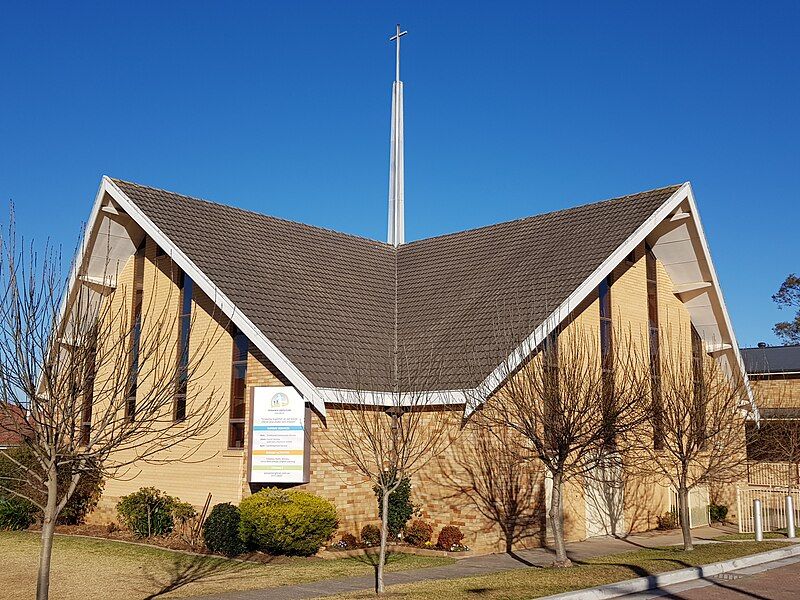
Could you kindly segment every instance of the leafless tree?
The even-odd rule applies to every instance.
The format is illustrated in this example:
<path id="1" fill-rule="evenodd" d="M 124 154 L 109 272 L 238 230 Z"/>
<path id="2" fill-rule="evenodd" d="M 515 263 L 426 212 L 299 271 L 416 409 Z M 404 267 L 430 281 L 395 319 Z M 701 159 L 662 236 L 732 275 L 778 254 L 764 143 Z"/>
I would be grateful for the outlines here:
<path id="1" fill-rule="evenodd" d="M 644 435 L 641 441 L 642 460 L 637 461 L 639 468 L 667 481 L 676 490 L 678 498 L 678 516 L 683 535 L 684 550 L 691 550 L 693 546 L 690 524 L 690 491 L 702 486 L 735 482 L 743 475 L 746 467 L 745 426 L 750 410 L 744 379 L 734 368 L 729 368 L 706 352 L 706 347 L 696 332 L 666 327 L 660 336 L 662 349 L 654 356 L 659 368 L 652 378 L 652 401 L 648 415 L 649 427 L 640 430 Z"/>
<path id="2" fill-rule="evenodd" d="M 484 414 L 479 410 L 468 420 L 462 432 L 461 442 L 449 458 L 441 460 L 441 471 L 445 486 L 451 491 L 451 497 L 462 501 L 466 498 L 487 521 L 491 527 L 498 526 L 502 534 L 506 553 L 514 555 L 513 549 L 514 545 L 535 537 L 544 537 L 545 500 L 544 495 L 544 472 L 540 462 L 533 457 L 516 431 L 502 427 L 492 427 L 491 422 L 485 422 Z"/>
<path id="3" fill-rule="evenodd" d="M 170 299 L 174 284 L 153 284 L 153 289 L 111 284 L 112 277 L 90 278 L 83 275 L 85 264 L 77 267 L 74 287 L 64 283 L 59 254 L 48 247 L 38 254 L 33 245 L 19 245 L 12 221 L 0 245 L 0 408 L 5 414 L 0 422 L 20 439 L 35 459 L 33 465 L 17 461 L 11 452 L 1 451 L 17 468 L 16 481 L 0 481 L 0 489 L 28 500 L 42 512 L 41 547 L 36 598 L 47 599 L 55 523 L 84 475 L 99 470 L 105 479 L 123 476 L 142 462 L 158 463 L 190 460 L 202 442 L 213 433 L 221 413 L 214 389 L 202 383 L 207 352 L 214 342 L 214 334 L 198 330 L 190 347 L 179 350 L 179 329 L 195 330 L 195 322 L 180 318 L 177 297 Z M 184 391 L 188 400 L 178 409 L 176 400 Z M 25 419 L 14 418 L 24 412 Z"/>
<path id="4" fill-rule="evenodd" d="M 800 408 L 797 401 L 791 393 L 793 382 L 790 377 L 779 375 L 759 376 L 754 382 L 751 374 L 753 389 L 761 418 L 757 423 L 755 419 L 749 420 L 746 426 L 747 432 L 747 445 L 748 469 L 759 469 L 766 475 L 776 478 L 788 489 L 797 487 L 800 470 Z"/>
<path id="5" fill-rule="evenodd" d="M 376 490 L 381 499 L 381 531 L 375 592 L 384 593 L 384 570 L 387 553 L 389 498 L 405 478 L 411 478 L 430 462 L 438 457 L 452 441 L 459 428 L 460 415 L 442 394 L 432 391 L 440 362 L 435 353 L 419 342 L 415 348 L 393 345 L 371 357 L 369 365 L 351 367 L 349 377 L 352 389 L 339 393 L 335 403 L 329 404 L 328 425 L 325 437 L 331 444 L 331 449 L 320 444 L 319 451 L 334 466 L 343 470 L 355 469 Z"/>
<path id="6" fill-rule="evenodd" d="M 564 524 L 564 487 L 569 481 L 581 484 L 601 473 L 613 473 L 621 468 L 632 433 L 643 421 L 641 406 L 648 396 L 646 381 L 641 375 L 640 356 L 634 352 L 613 352 L 595 333 L 576 321 L 555 332 L 535 348 L 524 341 L 506 356 L 484 386 L 476 389 L 473 408 L 481 410 L 484 423 L 490 424 L 493 430 L 507 429 L 518 433 L 524 445 L 523 450 L 539 460 L 552 482 L 548 519 L 554 540 L 555 566 L 571 566 L 565 547 Z M 507 332 L 505 341 L 495 345 L 499 348 L 512 347 L 521 336 L 514 336 L 507 322 L 495 328 L 498 333 Z M 629 335 L 617 331 L 616 344 L 622 348 L 631 347 Z"/>

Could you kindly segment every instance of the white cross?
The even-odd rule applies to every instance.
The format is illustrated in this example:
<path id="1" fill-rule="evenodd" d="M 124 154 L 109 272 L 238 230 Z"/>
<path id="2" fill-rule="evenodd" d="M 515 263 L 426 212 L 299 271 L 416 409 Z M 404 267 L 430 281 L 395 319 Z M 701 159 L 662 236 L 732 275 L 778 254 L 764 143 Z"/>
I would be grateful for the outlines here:
<path id="1" fill-rule="evenodd" d="M 396 24 L 396 34 L 388 39 L 391 41 L 397 41 L 396 50 L 396 81 L 400 81 L 400 38 L 408 33 L 407 31 L 401 31 L 400 24 Z"/>

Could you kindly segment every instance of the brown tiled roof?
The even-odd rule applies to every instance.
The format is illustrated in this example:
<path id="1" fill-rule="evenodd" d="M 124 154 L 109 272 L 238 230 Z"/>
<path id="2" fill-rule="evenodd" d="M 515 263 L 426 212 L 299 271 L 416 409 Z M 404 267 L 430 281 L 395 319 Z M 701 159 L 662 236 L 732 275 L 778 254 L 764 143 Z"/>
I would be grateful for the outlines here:
<path id="1" fill-rule="evenodd" d="M 411 242 L 396 249 L 384 243 L 297 223 L 114 179 L 115 184 L 157 225 L 317 387 L 359 387 L 369 382 L 376 388 L 384 388 L 389 360 L 396 339 L 407 372 L 426 364 L 425 378 L 434 389 L 457 389 L 476 384 L 498 364 L 510 340 L 495 333 L 500 320 L 512 319 L 510 330 L 521 339 L 552 312 L 620 245 L 678 189 L 679 185 L 453 234 Z"/>

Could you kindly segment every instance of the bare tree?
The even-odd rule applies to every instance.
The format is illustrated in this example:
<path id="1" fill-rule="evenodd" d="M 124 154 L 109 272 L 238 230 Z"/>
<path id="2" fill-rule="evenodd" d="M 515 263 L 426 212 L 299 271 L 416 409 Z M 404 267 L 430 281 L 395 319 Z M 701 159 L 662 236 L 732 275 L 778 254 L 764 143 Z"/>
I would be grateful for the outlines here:
<path id="1" fill-rule="evenodd" d="M 0 489 L 28 500 L 42 512 L 41 547 L 37 585 L 37 599 L 48 598 L 53 535 L 57 519 L 85 474 L 100 471 L 104 478 L 122 477 L 140 462 L 156 463 L 189 460 L 204 440 L 212 435 L 221 412 L 213 389 L 203 382 L 205 356 L 214 343 L 214 335 L 199 330 L 191 347 L 178 340 L 189 340 L 188 332 L 195 328 L 194 316 L 189 322 L 169 296 L 175 286 L 170 282 L 167 289 L 142 290 L 141 283 L 113 288 L 112 277 L 90 278 L 79 264 L 74 286 L 67 285 L 62 277 L 59 254 L 46 247 L 40 255 L 31 246 L 18 246 L 12 215 L 10 227 L 0 246 L 0 409 L 6 413 L 0 421 L 15 431 L 35 460 L 33 465 L 16 460 L 12 452 L 1 451 L 17 468 L 16 481 L 0 481 Z M 24 412 L 25 419 L 13 417 Z"/>
<path id="2" fill-rule="evenodd" d="M 559 332 L 555 332 L 536 348 L 523 342 L 502 361 L 488 385 L 494 389 L 478 388 L 473 407 L 482 411 L 483 421 L 495 430 L 506 429 L 517 432 L 524 441 L 524 449 L 541 463 L 552 483 L 548 519 L 554 541 L 555 556 L 554 566 L 571 566 L 565 547 L 564 520 L 564 487 L 569 482 L 582 483 L 600 473 L 613 473 L 621 468 L 631 434 L 643 421 L 641 407 L 647 396 L 646 380 L 642 379 L 638 355 L 634 352 L 612 352 L 610 345 L 578 322 L 574 322 Z M 630 345 L 630 336 L 616 334 L 616 344 L 627 349 Z M 499 348 L 512 346 L 518 337 L 507 333 L 506 341 L 498 344 Z M 501 324 L 496 331 L 512 331 Z"/>
<path id="3" fill-rule="evenodd" d="M 381 503 L 381 531 L 375 592 L 384 593 L 384 570 L 387 554 L 389 498 L 404 479 L 412 477 L 444 451 L 458 431 L 459 420 L 447 397 L 431 389 L 436 380 L 438 360 L 433 352 L 396 346 L 374 356 L 368 366 L 350 368 L 350 378 L 354 383 L 351 390 L 338 393 L 337 403 L 329 404 L 328 425 L 325 437 L 332 446 L 332 450 L 320 445 L 319 450 L 333 466 L 345 470 L 354 469 L 377 490 Z"/>
<path id="4" fill-rule="evenodd" d="M 492 527 L 498 526 L 502 534 L 506 552 L 514 557 L 513 546 L 533 537 L 543 537 L 545 530 L 544 471 L 539 461 L 532 456 L 524 441 L 515 430 L 502 427 L 493 428 L 491 422 L 485 422 L 484 414 L 479 410 L 470 418 L 462 432 L 462 442 L 449 458 L 441 460 L 442 466 L 441 471 L 446 487 L 452 491 L 451 497 L 462 501 L 465 497 Z"/>
<path id="5" fill-rule="evenodd" d="M 648 414 L 649 427 L 641 430 L 644 436 L 641 440 L 642 460 L 637 462 L 639 468 L 667 481 L 676 490 L 678 498 L 678 515 L 683 535 L 684 550 L 691 550 L 693 546 L 690 524 L 690 492 L 701 486 L 736 482 L 743 474 L 746 466 L 745 425 L 750 409 L 744 381 L 741 375 L 708 354 L 698 334 L 692 328 L 690 337 L 686 331 L 669 331 L 659 337 L 672 343 L 661 343 L 661 351 L 653 356 L 659 367 L 652 379 L 652 400 Z M 688 354 L 685 344 L 691 339 L 692 352 Z"/>
<path id="6" fill-rule="evenodd" d="M 751 419 L 746 425 L 748 469 L 758 469 L 765 475 L 780 480 L 787 490 L 797 486 L 800 469 L 800 408 L 791 393 L 792 381 L 783 375 L 771 375 L 759 376 L 757 381 L 753 381 L 754 392 L 759 410 L 760 420 Z"/>

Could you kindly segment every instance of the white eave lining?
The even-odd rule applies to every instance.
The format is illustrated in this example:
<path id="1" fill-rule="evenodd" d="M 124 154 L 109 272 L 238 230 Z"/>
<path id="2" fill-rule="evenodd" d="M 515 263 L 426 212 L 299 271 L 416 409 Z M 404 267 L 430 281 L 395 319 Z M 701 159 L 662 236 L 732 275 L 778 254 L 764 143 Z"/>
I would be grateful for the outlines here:
<path id="1" fill-rule="evenodd" d="M 193 281 L 275 366 L 315 408 L 322 417 L 326 415 L 324 400 L 318 390 L 284 354 L 242 312 L 238 310 L 233 302 L 191 261 L 111 179 L 104 175 L 90 219 L 90 227 L 94 224 L 104 193 L 108 193 L 128 214 L 172 259 Z M 86 247 L 85 243 L 81 250 L 81 263 Z M 74 281 L 76 271 L 71 277 L 70 286 Z"/>

